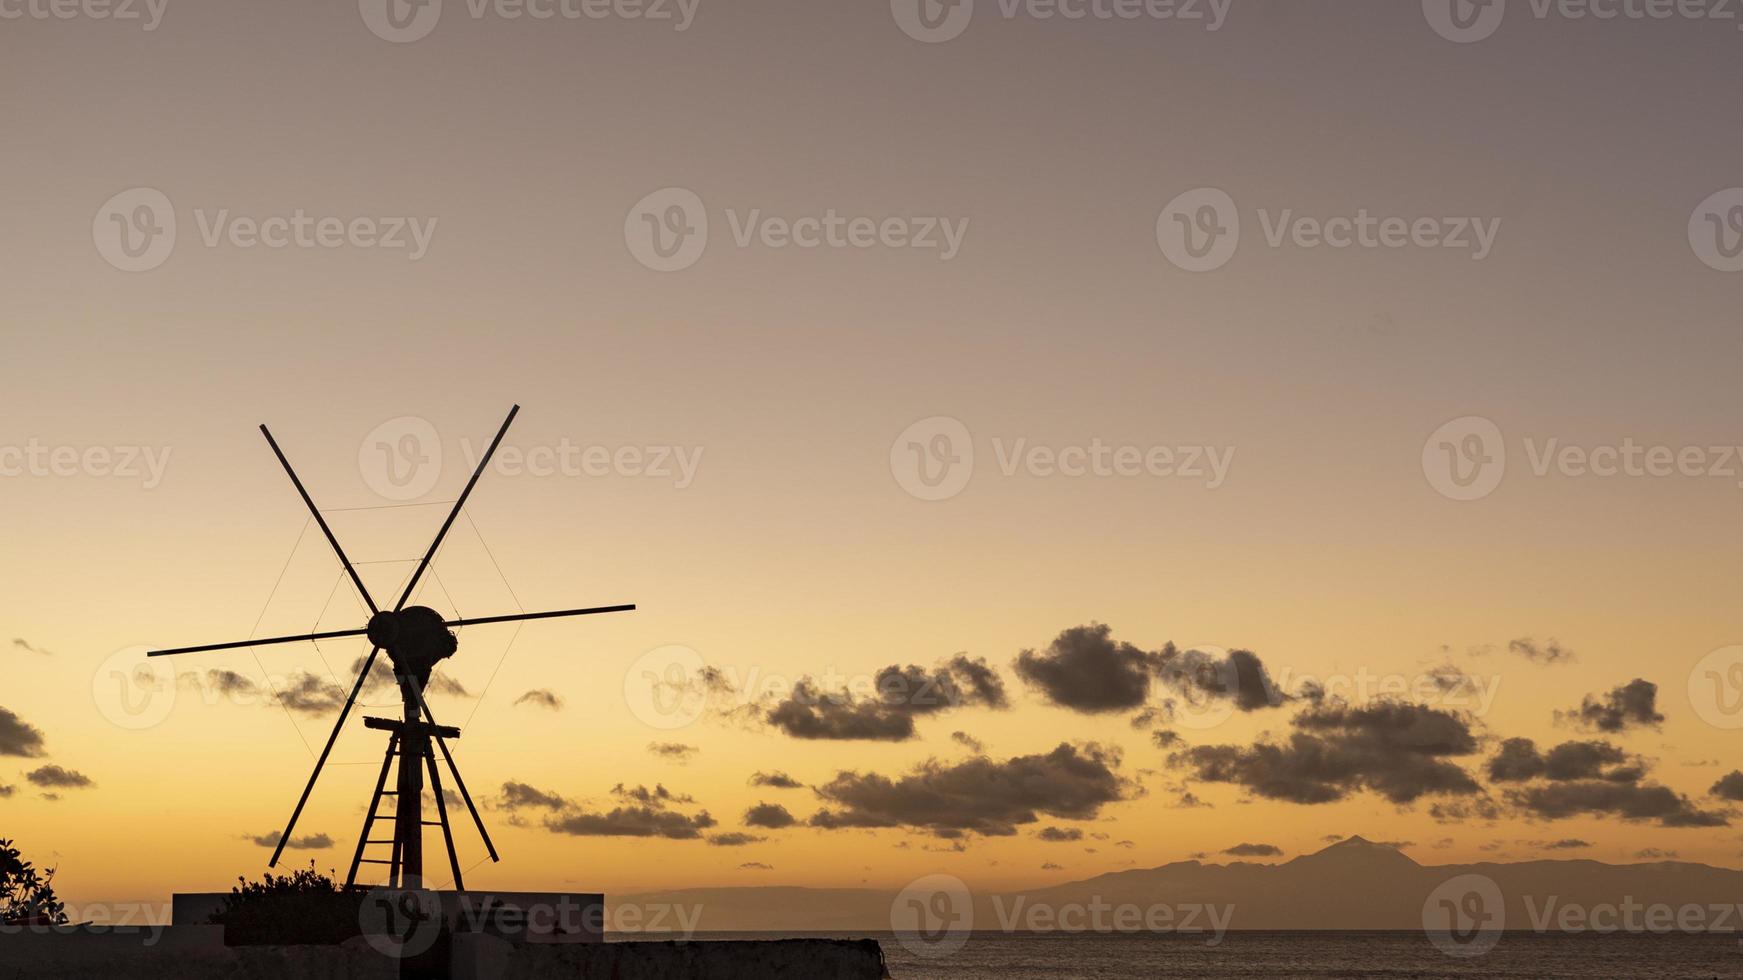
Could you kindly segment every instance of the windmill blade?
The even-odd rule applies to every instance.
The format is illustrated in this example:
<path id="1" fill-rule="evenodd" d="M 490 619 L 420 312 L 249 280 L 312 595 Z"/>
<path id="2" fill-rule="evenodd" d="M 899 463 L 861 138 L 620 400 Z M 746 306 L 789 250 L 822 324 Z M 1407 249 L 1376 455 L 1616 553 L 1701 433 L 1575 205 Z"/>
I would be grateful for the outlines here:
<path id="1" fill-rule="evenodd" d="M 237 641 L 216 644 L 152 651 L 147 653 L 147 657 L 154 657 L 221 650 L 238 649 L 266 645 L 272 645 L 306 641 L 314 641 L 366 635 L 368 631 L 364 628 L 356 629 Z"/>
<path id="2" fill-rule="evenodd" d="M 490 617 L 452 620 L 444 623 L 447 627 L 481 625 L 591 615 L 636 610 L 635 604 L 618 605 L 536 613 L 524 613 Z"/>
<path id="3" fill-rule="evenodd" d="M 500 862 L 500 858 L 496 850 L 483 820 L 466 787 L 445 739 L 438 732 L 431 734 L 440 749 L 454 780 L 456 788 L 474 820 L 492 862 Z M 407 685 L 416 692 L 422 714 L 433 728 L 438 725 L 419 686 L 415 682 Z"/>
<path id="4" fill-rule="evenodd" d="M 291 837 L 295 824 L 300 817 L 322 770 L 334 746 L 349 713 L 361 691 L 380 651 L 380 647 L 374 647 L 365 662 L 316 763 L 312 773 L 269 862 L 269 867 L 275 867 Z"/>
<path id="5" fill-rule="evenodd" d="M 404 591 L 395 607 L 395 611 L 403 608 L 414 592 L 420 580 L 464 506 L 468 498 L 519 411 L 519 405 L 514 405 L 480 460 L 476 469 L 456 501 L 452 510 L 406 585 Z"/>
<path id="6" fill-rule="evenodd" d="M 331 546 L 372 614 L 379 611 L 372 597 L 323 516 L 265 424 L 261 424 L 260 430 Z"/>

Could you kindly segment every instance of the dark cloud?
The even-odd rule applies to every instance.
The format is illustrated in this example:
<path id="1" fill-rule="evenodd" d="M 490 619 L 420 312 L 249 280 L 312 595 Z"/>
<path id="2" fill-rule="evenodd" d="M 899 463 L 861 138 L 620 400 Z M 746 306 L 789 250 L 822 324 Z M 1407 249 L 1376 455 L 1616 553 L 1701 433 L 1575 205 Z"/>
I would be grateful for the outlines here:
<path id="1" fill-rule="evenodd" d="M 1565 649 L 1553 638 L 1541 644 L 1532 638 L 1526 637 L 1512 640 L 1509 644 L 1509 652 L 1522 657 L 1534 663 L 1549 665 L 1575 662 L 1576 658 L 1573 652 Z"/>
<path id="2" fill-rule="evenodd" d="M 1151 732 L 1152 742 L 1159 748 L 1165 749 L 1172 748 L 1182 742 L 1181 738 L 1174 730 L 1162 729 Z"/>
<path id="3" fill-rule="evenodd" d="M 1674 850 L 1663 850 L 1656 848 L 1646 848 L 1637 852 L 1634 856 L 1639 859 L 1650 860 L 1670 860 L 1679 857 L 1678 852 Z"/>
<path id="4" fill-rule="evenodd" d="M 1591 695 L 1586 695 L 1579 708 L 1565 712 L 1557 712 L 1557 717 L 1586 729 L 1612 733 L 1621 732 L 1632 727 L 1659 727 L 1666 718 L 1656 710 L 1657 685 L 1642 679 L 1636 679 L 1627 684 L 1613 689 L 1600 699 Z"/>
<path id="5" fill-rule="evenodd" d="M 673 793 L 662 784 L 658 784 L 651 790 L 640 784 L 632 788 L 620 782 L 611 789 L 612 796 L 620 799 L 645 805 L 662 806 L 669 804 L 689 804 L 695 802 L 693 798 L 686 794 Z"/>
<path id="6" fill-rule="evenodd" d="M 45 765 L 26 774 L 25 778 L 31 783 L 39 787 L 60 789 L 65 788 L 89 788 L 95 785 L 90 778 L 79 772 L 63 768 L 57 765 Z"/>
<path id="7" fill-rule="evenodd" d="M 761 862 L 747 862 L 739 865 L 739 870 L 762 871 L 774 870 L 771 865 Z"/>
<path id="8" fill-rule="evenodd" d="M 754 835 L 738 832 L 729 832 L 712 835 L 707 838 L 707 842 L 712 846 L 733 847 L 742 846 L 767 841 L 767 837 Z"/>
<path id="9" fill-rule="evenodd" d="M 547 689 L 534 689 L 526 692 L 514 700 L 513 706 L 526 706 L 542 708 L 554 711 L 560 711 L 564 706 L 564 701 L 559 695 Z"/>
<path id="10" fill-rule="evenodd" d="M 330 681 L 307 672 L 298 672 L 285 687 L 276 692 L 277 701 L 291 711 L 304 714 L 319 715 L 338 710 L 346 700 L 346 692 Z"/>
<path id="11" fill-rule="evenodd" d="M 52 652 L 48 650 L 35 645 L 22 638 L 13 638 L 11 642 L 13 647 L 20 649 L 33 654 L 44 656 L 53 656 Z"/>
<path id="12" fill-rule="evenodd" d="M 699 747 L 680 743 L 662 742 L 654 742 L 649 744 L 648 749 L 652 754 L 665 759 L 678 762 L 687 762 L 700 751 Z"/>
<path id="13" fill-rule="evenodd" d="M 1290 699 L 1281 692 L 1258 657 L 1250 651 L 1234 650 L 1221 657 L 1196 650 L 1175 651 L 1171 645 L 1163 653 L 1158 675 L 1162 683 L 1196 703 L 1209 699 L 1228 699 L 1239 711 L 1248 712 L 1280 706 Z"/>
<path id="14" fill-rule="evenodd" d="M 984 743 L 963 731 L 954 731 L 951 735 L 952 740 L 964 746 L 973 752 L 978 754 L 984 752 Z"/>
<path id="15" fill-rule="evenodd" d="M 1049 826 L 1043 829 L 1036 834 L 1037 839 L 1047 842 L 1060 843 L 1081 841 L 1085 835 L 1081 829 L 1073 828 L 1062 828 Z"/>
<path id="16" fill-rule="evenodd" d="M 206 671 L 203 675 L 206 689 L 226 697 L 237 698 L 251 698 L 258 693 L 258 686 L 251 678 L 233 670 L 214 668 Z"/>
<path id="17" fill-rule="evenodd" d="M 1643 765 L 1621 766 L 1627 757 L 1623 749 L 1606 741 L 1568 741 L 1554 747 L 1546 754 L 1541 754 L 1531 739 L 1513 738 L 1505 741 L 1497 754 L 1488 764 L 1488 776 L 1494 782 L 1522 782 L 1542 777 L 1554 781 L 1571 781 L 1603 778 L 1618 782 L 1638 782 L 1645 774 Z"/>
<path id="18" fill-rule="evenodd" d="M 880 670 L 873 680 L 873 693 L 862 697 L 850 691 L 822 691 L 810 677 L 796 682 L 790 694 L 768 710 L 764 720 L 791 736 L 801 739 L 899 741 L 910 739 L 916 735 L 915 719 L 957 708 L 979 706 L 1002 710 L 1010 705 L 1001 680 L 983 659 L 972 660 L 960 654 L 928 671 L 922 667 L 893 665 Z"/>
<path id="19" fill-rule="evenodd" d="M 1475 796 L 1482 788 L 1451 758 L 1473 754 L 1478 747 L 1467 720 L 1457 714 L 1421 705 L 1384 701 L 1358 707 L 1332 703 L 1303 711 L 1290 722 L 1296 730 L 1286 741 L 1263 741 L 1248 747 L 1228 745 L 1197 746 L 1169 755 L 1170 765 L 1191 769 L 1199 780 L 1239 784 L 1261 797 L 1305 804 L 1330 803 L 1360 790 L 1372 791 L 1397 804 L 1408 804 L 1425 795 Z"/>
<path id="20" fill-rule="evenodd" d="M 398 692 L 398 681 L 393 672 L 391 662 L 385 657 L 377 656 L 362 689 L 365 695 L 374 696 L 386 691 Z M 464 697 L 471 696 L 461 683 L 441 673 L 434 673 L 425 689 L 425 693 Z M 358 657 L 353 661 L 351 673 L 354 678 L 362 669 L 367 657 Z"/>
<path id="21" fill-rule="evenodd" d="M 1063 870 L 1063 866 L 1053 862 L 1045 862 L 1041 865 L 1040 869 L 1044 871 L 1050 871 Z"/>
<path id="22" fill-rule="evenodd" d="M 1163 661 L 1163 652 L 1147 652 L 1131 644 L 1113 640 L 1110 627 L 1101 623 L 1065 629 L 1044 651 L 1022 650 L 1013 662 L 1015 673 L 1053 704 L 1086 713 L 1106 713 L 1142 708 L 1149 696 L 1152 677 Z"/>
<path id="23" fill-rule="evenodd" d="M 1597 779 L 1591 780 L 1554 782 L 1506 791 L 1507 801 L 1531 817 L 1552 820 L 1584 816 L 1606 816 L 1634 822 L 1653 821 L 1665 827 L 1706 827 L 1729 826 L 1729 820 L 1724 813 L 1699 811 L 1687 798 L 1662 785 Z"/>
<path id="24" fill-rule="evenodd" d="M 11 710 L 0 706 L 0 755 L 30 758 L 39 757 L 45 753 L 44 736 L 40 730 L 25 722 Z"/>
<path id="25" fill-rule="evenodd" d="M 1204 801 L 1192 792 L 1182 790 L 1172 807 L 1181 809 L 1214 808 L 1212 804 Z"/>
<path id="26" fill-rule="evenodd" d="M 747 809 L 742 822 L 747 826 L 769 829 L 780 829 L 793 826 L 797 821 L 783 805 L 758 802 L 760 803 Z"/>
<path id="27" fill-rule="evenodd" d="M 966 832 L 995 836 L 1013 836 L 1018 826 L 1037 822 L 1042 814 L 1062 819 L 1079 820 L 1094 818 L 1102 806 L 1126 798 L 1133 786 L 1118 774 L 1118 751 L 1091 744 L 1079 748 L 1063 743 L 1047 754 L 1016 757 L 1000 762 L 982 756 L 949 766 L 933 759 L 898 779 L 844 771 L 815 791 L 837 810 L 825 809 L 810 817 L 810 825 L 825 829 L 902 826 L 925 829 L 939 835 Z"/>
<path id="28" fill-rule="evenodd" d="M 1532 846 L 1548 850 L 1566 850 L 1585 849 L 1593 846 L 1590 842 L 1580 839 L 1569 838 L 1550 841 L 1539 841 L 1527 842 Z"/>
<path id="29" fill-rule="evenodd" d="M 334 847 L 334 840 L 324 832 L 299 837 L 293 836 L 285 847 L 290 850 L 320 850 Z M 243 839 L 250 841 L 261 847 L 276 847 L 282 836 L 282 831 L 275 831 L 260 835 L 243 834 Z"/>
<path id="30" fill-rule="evenodd" d="M 782 789 L 798 789 L 803 788 L 803 784 L 781 771 L 766 773 L 760 771 L 753 774 L 748 781 L 749 785 L 760 786 Z"/>
<path id="31" fill-rule="evenodd" d="M 1493 822 L 1501 818 L 1501 807 L 1489 797 L 1467 800 L 1457 800 L 1437 803 L 1430 805 L 1428 813 L 1433 820 L 1443 823 L 1461 823 L 1470 821 Z"/>
<path id="32" fill-rule="evenodd" d="M 1240 843 L 1221 852 L 1226 855 L 1247 857 L 1248 856 L 1279 856 L 1284 853 L 1281 848 L 1271 844 L 1255 843 Z"/>
<path id="33" fill-rule="evenodd" d="M 515 810 L 523 808 L 540 808 L 558 810 L 566 808 L 570 805 L 568 800 L 557 794 L 543 791 L 524 783 L 509 781 L 502 784 L 500 808 L 510 810 Z"/>
<path id="34" fill-rule="evenodd" d="M 1734 770 L 1716 782 L 1710 789 L 1710 793 L 1715 796 L 1726 800 L 1743 802 L 1743 771 Z"/>
<path id="35" fill-rule="evenodd" d="M 619 806 L 606 813 L 573 812 L 546 819 L 545 826 L 555 832 L 576 836 L 635 837 L 658 837 L 670 839 L 698 839 L 702 831 L 716 825 L 706 810 L 692 817 L 678 812 L 646 806 Z"/>
<path id="36" fill-rule="evenodd" d="M 17 787 L 4 784 L 0 784 L 0 799 L 9 798 L 15 795 Z"/>

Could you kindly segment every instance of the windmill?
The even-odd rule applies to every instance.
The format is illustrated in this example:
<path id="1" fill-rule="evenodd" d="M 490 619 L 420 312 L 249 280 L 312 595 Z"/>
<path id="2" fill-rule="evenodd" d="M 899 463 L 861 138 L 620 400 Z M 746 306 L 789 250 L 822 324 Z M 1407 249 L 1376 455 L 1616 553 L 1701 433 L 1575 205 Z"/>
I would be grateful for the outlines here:
<path id="1" fill-rule="evenodd" d="M 388 865 L 388 887 L 411 889 L 423 888 L 423 836 L 426 826 L 441 827 L 456 890 L 465 891 L 434 750 L 439 749 L 458 793 L 473 818 L 492 862 L 501 860 L 454 761 L 447 741 L 460 738 L 460 729 L 437 724 L 422 694 L 436 664 L 458 652 L 453 627 L 590 615 L 633 610 L 635 605 L 619 605 L 464 619 L 446 619 L 434 609 L 407 604 L 519 411 L 518 404 L 510 411 L 391 610 L 379 607 L 266 425 L 259 428 L 372 615 L 363 628 L 221 643 L 149 652 L 154 657 L 367 635 L 373 648 L 367 657 L 274 851 L 268 866 L 276 866 L 350 713 L 380 653 L 387 652 L 404 708 L 401 718 L 364 718 L 365 727 L 389 733 L 386 753 L 346 881 L 346 888 L 353 888 L 362 863 Z M 380 812 L 384 796 L 395 798 L 391 839 L 371 838 L 376 823 L 389 819 Z M 439 819 L 430 822 L 422 818 L 426 771 Z M 391 845 L 391 857 L 370 859 L 364 856 L 369 845 Z M 395 789 L 385 789 L 398 759 Z"/>

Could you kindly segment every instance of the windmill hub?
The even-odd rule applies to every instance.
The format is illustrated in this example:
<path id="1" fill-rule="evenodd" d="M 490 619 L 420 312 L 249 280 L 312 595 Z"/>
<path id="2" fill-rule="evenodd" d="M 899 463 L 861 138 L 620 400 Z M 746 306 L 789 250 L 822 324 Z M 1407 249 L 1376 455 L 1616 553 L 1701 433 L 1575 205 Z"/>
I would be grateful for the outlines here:
<path id="1" fill-rule="evenodd" d="M 386 650 L 398 673 L 411 673 L 427 684 L 431 669 L 439 662 L 453 655 L 457 649 L 457 639 L 440 614 L 428 607 L 414 606 L 395 611 L 384 611 L 373 615 L 368 626 L 368 635 L 372 643 Z"/>

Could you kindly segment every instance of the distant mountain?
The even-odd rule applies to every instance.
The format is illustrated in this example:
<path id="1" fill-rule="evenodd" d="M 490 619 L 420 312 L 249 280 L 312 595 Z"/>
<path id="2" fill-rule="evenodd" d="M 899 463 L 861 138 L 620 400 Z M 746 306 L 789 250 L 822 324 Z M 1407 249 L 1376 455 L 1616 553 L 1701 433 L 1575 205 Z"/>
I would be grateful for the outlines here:
<path id="1" fill-rule="evenodd" d="M 1492 880 L 1506 903 L 1506 928 L 1530 929 L 1550 915 L 1545 928 L 1554 930 L 1561 910 L 1571 906 L 1586 910 L 1633 905 L 1732 909 L 1718 928 L 1743 931 L 1743 872 L 1683 862 L 1614 865 L 1588 860 L 1424 866 L 1390 846 L 1355 837 L 1280 864 L 1177 862 L 1154 868 L 1114 872 L 1071 883 L 1014 893 L 972 895 L 976 929 L 996 929 L 1013 919 L 1013 909 L 1112 906 L 1232 906 L 1231 928 L 1237 930 L 1421 930 L 1425 902 L 1445 882 L 1469 874 Z M 608 907 L 684 907 L 702 931 L 889 931 L 895 893 L 881 890 L 749 887 L 682 890 L 607 897 Z"/>

